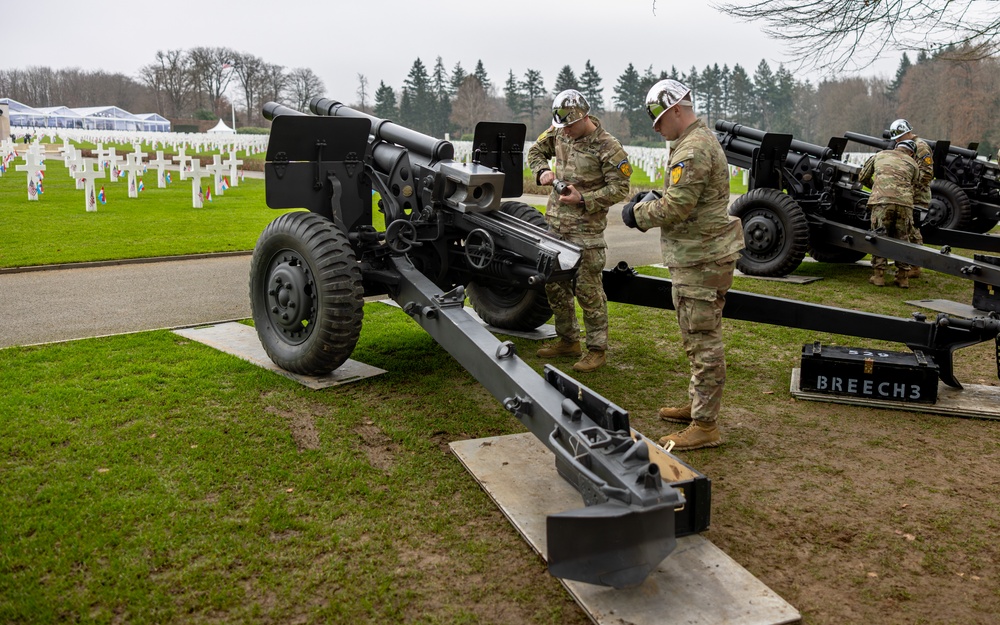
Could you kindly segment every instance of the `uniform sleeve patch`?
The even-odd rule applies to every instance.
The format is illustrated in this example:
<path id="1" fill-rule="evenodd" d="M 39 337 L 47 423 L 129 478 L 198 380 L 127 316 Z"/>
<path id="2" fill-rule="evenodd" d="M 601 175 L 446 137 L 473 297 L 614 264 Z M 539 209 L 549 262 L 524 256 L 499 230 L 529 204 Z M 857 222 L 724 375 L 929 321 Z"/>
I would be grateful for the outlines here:
<path id="1" fill-rule="evenodd" d="M 680 180 L 684 171 L 685 163 L 681 162 L 672 167 L 670 174 L 671 180 L 671 184 L 677 184 Z"/>
<path id="2" fill-rule="evenodd" d="M 932 165 L 933 164 L 932 157 L 929 155 L 924 157 L 924 163 L 928 165 Z"/>
<path id="3" fill-rule="evenodd" d="M 616 167 L 622 174 L 624 177 L 628 178 L 633 174 L 633 170 L 630 164 L 627 159 L 623 159 Z"/>

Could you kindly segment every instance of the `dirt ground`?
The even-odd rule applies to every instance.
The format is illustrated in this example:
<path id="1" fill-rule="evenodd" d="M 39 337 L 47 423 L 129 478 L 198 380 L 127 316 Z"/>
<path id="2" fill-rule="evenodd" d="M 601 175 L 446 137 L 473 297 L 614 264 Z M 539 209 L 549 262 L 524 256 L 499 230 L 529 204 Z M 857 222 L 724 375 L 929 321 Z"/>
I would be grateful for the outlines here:
<path id="1" fill-rule="evenodd" d="M 876 623 L 1000 623 L 1000 550 L 996 539 L 1000 518 L 1000 421 L 806 401 L 765 390 L 769 382 L 761 381 L 760 410 L 723 407 L 726 444 L 716 449 L 676 454 L 712 479 L 712 525 L 704 535 L 799 610 L 806 624 Z M 977 379 L 994 369 L 992 341 L 972 349 L 978 354 L 966 368 L 956 365 L 959 380 L 996 386 L 996 379 Z M 664 429 L 648 416 L 636 426 L 654 432 Z"/>

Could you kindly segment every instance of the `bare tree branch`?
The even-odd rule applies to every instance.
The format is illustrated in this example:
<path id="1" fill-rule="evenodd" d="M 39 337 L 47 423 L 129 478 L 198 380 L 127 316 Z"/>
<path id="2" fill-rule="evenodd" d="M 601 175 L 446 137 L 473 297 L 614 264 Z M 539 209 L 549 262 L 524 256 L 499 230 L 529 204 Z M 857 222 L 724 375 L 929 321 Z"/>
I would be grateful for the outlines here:
<path id="1" fill-rule="evenodd" d="M 763 30 L 769 37 L 788 43 L 788 55 L 801 67 L 833 72 L 863 70 L 874 60 L 888 51 L 913 51 L 965 60 L 987 58 L 1000 52 L 1000 3 L 996 0 L 842 0 L 838 2 L 815 0 L 754 0 L 749 2 L 713 2 L 712 7 L 740 20 L 764 22 Z"/>

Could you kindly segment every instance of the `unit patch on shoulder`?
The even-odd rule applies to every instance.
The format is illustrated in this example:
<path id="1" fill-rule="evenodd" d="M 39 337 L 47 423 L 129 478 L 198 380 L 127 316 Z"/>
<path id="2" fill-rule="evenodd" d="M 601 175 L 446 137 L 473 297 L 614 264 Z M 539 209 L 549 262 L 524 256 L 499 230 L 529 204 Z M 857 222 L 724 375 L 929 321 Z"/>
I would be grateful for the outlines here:
<path id="1" fill-rule="evenodd" d="M 616 167 L 626 178 L 630 177 L 633 173 L 633 169 L 627 159 L 623 159 Z"/>
<path id="2" fill-rule="evenodd" d="M 677 184 L 680 180 L 684 171 L 685 163 L 681 162 L 674 166 L 671 170 L 670 174 L 671 178 L 671 184 Z"/>
<path id="3" fill-rule="evenodd" d="M 932 165 L 933 163 L 932 158 L 930 155 L 926 155 L 923 160 L 926 165 Z"/>

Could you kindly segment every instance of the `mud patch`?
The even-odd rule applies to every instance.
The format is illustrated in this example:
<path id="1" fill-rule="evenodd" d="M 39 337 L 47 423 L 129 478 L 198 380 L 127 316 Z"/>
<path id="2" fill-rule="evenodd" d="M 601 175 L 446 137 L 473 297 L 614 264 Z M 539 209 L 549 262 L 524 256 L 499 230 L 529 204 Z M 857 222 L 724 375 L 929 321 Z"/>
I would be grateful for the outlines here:
<path id="1" fill-rule="evenodd" d="M 299 453 L 307 450 L 315 450 L 320 448 L 319 435 L 315 426 L 315 410 L 307 404 L 296 403 L 286 409 L 272 406 L 265 407 L 265 412 L 282 418 L 287 422 Z"/>
<path id="2" fill-rule="evenodd" d="M 356 447 L 363 452 L 372 466 L 384 472 L 388 473 L 396 466 L 396 457 L 400 452 L 401 448 L 378 427 L 371 421 L 366 421 L 355 429 L 360 439 L 360 443 Z"/>

